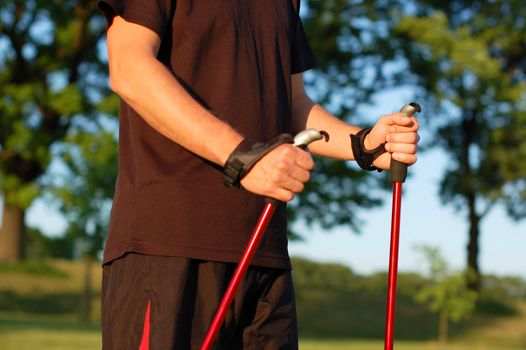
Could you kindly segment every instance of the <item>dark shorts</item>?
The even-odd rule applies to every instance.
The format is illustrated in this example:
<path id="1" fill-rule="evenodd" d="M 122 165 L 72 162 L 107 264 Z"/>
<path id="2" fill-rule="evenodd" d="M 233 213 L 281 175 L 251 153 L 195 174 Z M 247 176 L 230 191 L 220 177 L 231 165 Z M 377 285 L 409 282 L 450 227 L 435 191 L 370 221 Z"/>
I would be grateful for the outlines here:
<path id="1" fill-rule="evenodd" d="M 103 271 L 102 304 L 102 328 L 103 350 L 134 350 L 140 348 L 141 341 L 148 344 L 150 350 L 199 349 L 235 269 L 235 264 L 212 262 L 180 258 L 129 254 L 104 266 Z M 298 349 L 294 293 L 290 271 L 267 268 L 250 267 L 241 283 L 218 337 L 214 349 Z"/>

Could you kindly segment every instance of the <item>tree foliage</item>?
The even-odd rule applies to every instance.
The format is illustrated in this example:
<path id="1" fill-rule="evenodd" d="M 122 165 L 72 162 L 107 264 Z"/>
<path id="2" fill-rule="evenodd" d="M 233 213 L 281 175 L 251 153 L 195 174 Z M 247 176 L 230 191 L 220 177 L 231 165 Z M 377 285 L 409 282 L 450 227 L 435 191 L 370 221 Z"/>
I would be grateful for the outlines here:
<path id="1" fill-rule="evenodd" d="M 3 54 L 0 58 L 0 115 L 0 167 L 1 173 L 0 190 L 5 194 L 5 202 L 26 208 L 40 192 L 35 180 L 45 172 L 51 160 L 50 148 L 56 141 L 64 138 L 76 115 L 80 114 L 87 115 L 94 112 L 100 93 L 107 89 L 103 81 L 98 80 L 104 66 L 95 48 L 104 31 L 104 25 L 94 12 L 95 1 L 12 1 L 0 3 L 0 38 Z"/>
<path id="2" fill-rule="evenodd" d="M 48 185 L 48 190 L 59 203 L 60 209 L 67 222 L 67 227 L 64 238 L 69 242 L 73 242 L 74 251 L 70 253 L 77 258 L 83 258 L 85 262 L 84 281 L 80 318 L 83 321 L 89 321 L 92 313 L 92 268 L 93 262 L 98 260 L 108 231 L 109 215 L 117 174 L 117 145 L 116 132 L 117 126 L 111 127 L 112 124 L 90 122 L 82 127 L 71 130 L 61 147 L 58 156 L 64 166 L 62 176 L 56 175 Z"/>
<path id="3" fill-rule="evenodd" d="M 115 130 L 107 129 L 100 125 L 95 125 L 90 129 L 76 130 L 70 133 L 63 144 L 59 156 L 65 166 L 63 174 L 59 177 L 55 177 L 48 187 L 50 191 L 58 201 L 62 212 L 68 224 L 66 233 L 71 239 L 81 242 L 84 246 L 84 253 L 94 258 L 102 250 L 108 227 L 109 215 L 117 174 L 117 143 Z"/>
<path id="4" fill-rule="evenodd" d="M 466 285 L 466 274 L 463 272 L 452 272 L 446 262 L 437 249 L 423 246 L 419 248 L 429 265 L 429 283 L 426 285 L 416 294 L 415 299 L 419 302 L 426 303 L 431 311 L 440 315 L 439 330 L 439 339 L 443 342 L 447 342 L 448 326 L 448 320 L 459 321 L 469 316 L 475 309 L 477 298 L 477 293 L 468 289 Z"/>
<path id="5" fill-rule="evenodd" d="M 442 148 L 448 155 L 449 163 L 440 184 L 440 195 L 443 202 L 465 213 L 469 228 L 469 239 L 467 265 L 474 272 L 471 287 L 478 290 L 481 282 L 478 261 L 481 220 L 498 204 L 503 205 L 511 218 L 518 220 L 526 215 L 526 102 L 526 35 L 525 8 L 519 0 L 477 1 L 456 1 L 312 0 L 303 2 L 309 7 L 303 20 L 320 67 L 307 80 L 315 97 L 341 118 L 359 124 L 360 120 L 351 118 L 357 107 L 369 102 L 374 93 L 390 87 L 411 86 L 415 91 L 415 99 L 423 105 L 428 122 L 431 139 L 423 141 L 425 145 Z M 349 223 L 355 230 L 358 223 L 354 214 L 357 208 L 368 208 L 379 203 L 379 196 L 370 189 L 378 187 L 381 178 L 369 176 L 344 164 L 323 160 L 318 162 L 318 170 L 300 198 L 295 214 L 311 220 L 321 221 L 324 227 Z"/>
<path id="6" fill-rule="evenodd" d="M 0 2 L 0 127 L 0 187 L 6 208 L 18 208 L 23 218 L 23 212 L 42 191 L 41 178 L 51 164 L 53 148 L 64 139 L 79 118 L 96 118 L 97 108 L 108 92 L 104 57 L 96 47 L 104 36 L 105 22 L 96 12 L 96 1 L 87 0 L 71 1 L 56 0 L 46 1 L 24 1 L 16 0 Z M 1 233 L 22 237 L 22 231 Z"/>
<path id="7" fill-rule="evenodd" d="M 370 1 L 326 0 L 309 0 L 302 3 L 305 9 L 302 18 L 309 41 L 316 58 L 318 66 L 313 72 L 308 72 L 305 77 L 308 92 L 311 97 L 341 119 L 360 125 L 367 125 L 370 121 L 356 116 L 357 108 L 366 106 L 375 92 L 388 86 L 393 80 L 385 64 L 392 52 L 387 50 L 388 34 L 384 16 L 386 7 Z M 345 162 L 319 158 L 310 181 L 306 186 L 304 192 L 298 195 L 298 200 L 289 207 L 291 220 L 303 220 L 309 224 L 315 223 L 325 228 L 343 225 L 349 225 L 353 232 L 359 232 L 361 224 L 357 213 L 382 204 L 381 189 L 387 186 L 386 177 L 377 173 L 371 174 L 360 169 L 352 162 Z M 401 106 L 408 101 L 399 101 Z M 349 141 L 349 154 L 352 148 Z"/>
<path id="8" fill-rule="evenodd" d="M 526 34 L 524 18 L 526 10 L 521 1 L 431 1 L 405 2 L 406 8 L 412 9 L 412 14 L 399 19 L 393 26 L 393 39 L 401 55 L 405 59 L 425 102 L 427 113 L 435 118 L 435 130 L 433 143 L 439 146 L 448 154 L 449 164 L 442 178 L 440 196 L 445 204 L 450 204 L 466 213 L 469 226 L 468 266 L 475 274 L 470 286 L 476 289 L 480 287 L 480 274 L 478 262 L 480 227 L 482 219 L 499 203 L 505 206 L 510 217 L 514 219 L 522 219 L 526 214 L 526 180 L 524 176 L 526 168 L 526 80 Z"/>

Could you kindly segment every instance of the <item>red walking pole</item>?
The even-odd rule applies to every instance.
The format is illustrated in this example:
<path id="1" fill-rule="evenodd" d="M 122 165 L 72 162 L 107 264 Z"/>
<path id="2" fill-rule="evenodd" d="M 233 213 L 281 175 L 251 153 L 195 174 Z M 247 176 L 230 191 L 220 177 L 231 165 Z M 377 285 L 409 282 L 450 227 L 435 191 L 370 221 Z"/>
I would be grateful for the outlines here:
<path id="1" fill-rule="evenodd" d="M 207 350 L 211 349 L 223 322 L 229 307 L 246 272 L 268 225 L 277 206 L 279 201 L 272 199 L 267 199 L 267 202 L 255 228 L 254 229 L 248 244 L 243 254 L 239 264 L 224 295 L 203 343 L 200 350 Z M 302 148 L 306 148 L 311 142 L 325 138 L 328 142 L 328 135 L 326 132 L 313 129 L 308 129 L 299 133 L 294 139 L 294 146 Z"/>
<path id="2" fill-rule="evenodd" d="M 388 282 L 387 305 L 386 319 L 385 342 L 384 350 L 392 350 L 394 341 L 394 320 L 396 292 L 396 285 L 398 265 L 399 240 L 401 207 L 402 185 L 405 181 L 407 173 L 407 165 L 392 159 L 390 169 L 390 177 L 393 183 L 392 219 L 391 226 L 391 237 Z M 416 103 L 411 103 L 402 107 L 401 112 L 410 117 L 415 113 L 421 111 L 421 107 Z"/>

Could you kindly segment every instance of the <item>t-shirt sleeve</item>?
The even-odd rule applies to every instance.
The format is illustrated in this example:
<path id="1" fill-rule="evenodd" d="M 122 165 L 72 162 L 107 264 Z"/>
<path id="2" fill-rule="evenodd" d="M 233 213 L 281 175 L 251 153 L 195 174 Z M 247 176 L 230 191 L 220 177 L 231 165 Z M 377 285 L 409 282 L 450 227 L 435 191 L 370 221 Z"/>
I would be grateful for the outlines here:
<path id="1" fill-rule="evenodd" d="M 98 7 L 105 17 L 109 25 L 115 15 L 119 15 L 127 21 L 143 26 L 162 36 L 166 28 L 170 24 L 171 10 L 171 0 L 151 0 L 147 1 L 143 0 L 97 0 Z"/>
<path id="2" fill-rule="evenodd" d="M 316 62 L 315 57 L 309 44 L 303 26 L 301 19 L 299 15 L 299 7 L 300 0 L 297 0 L 295 8 L 296 8 L 296 24 L 294 30 L 294 34 L 292 42 L 291 55 L 292 59 L 291 66 L 291 70 L 292 74 L 299 73 L 303 72 L 312 68 L 316 67 Z"/>

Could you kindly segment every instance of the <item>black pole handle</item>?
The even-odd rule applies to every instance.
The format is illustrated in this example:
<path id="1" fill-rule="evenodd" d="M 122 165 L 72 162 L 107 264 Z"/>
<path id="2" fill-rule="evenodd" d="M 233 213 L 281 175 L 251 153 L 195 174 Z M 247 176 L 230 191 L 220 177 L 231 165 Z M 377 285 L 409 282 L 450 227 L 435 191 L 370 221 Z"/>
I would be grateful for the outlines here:
<path id="1" fill-rule="evenodd" d="M 407 176 L 407 164 L 401 162 L 393 159 L 391 159 L 390 170 L 390 178 L 393 183 L 397 182 L 404 183 Z M 421 112 L 421 108 L 419 104 L 415 102 L 404 105 L 400 110 L 400 112 L 409 117 L 412 117 L 416 113 Z"/>

